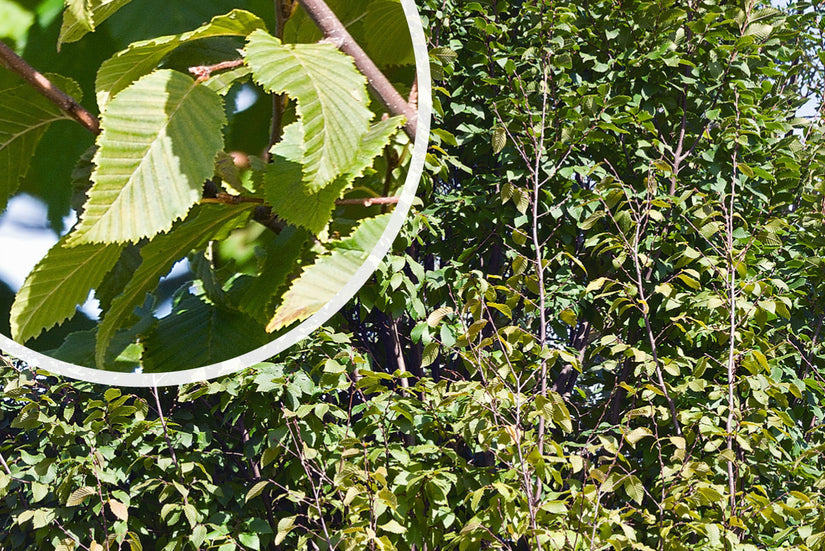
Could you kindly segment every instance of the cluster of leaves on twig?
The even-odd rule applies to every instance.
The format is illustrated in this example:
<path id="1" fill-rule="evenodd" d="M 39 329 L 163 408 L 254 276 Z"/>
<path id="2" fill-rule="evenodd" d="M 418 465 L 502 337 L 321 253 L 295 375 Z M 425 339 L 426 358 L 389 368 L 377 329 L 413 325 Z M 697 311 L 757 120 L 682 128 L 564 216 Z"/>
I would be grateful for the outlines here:
<path id="1" fill-rule="evenodd" d="M 387 218 L 371 199 L 390 199 L 403 183 L 411 143 L 398 128 L 415 129 L 404 117 L 416 114 L 413 106 L 382 118 L 384 96 L 370 97 L 360 62 L 324 40 L 309 13 L 295 2 L 281 2 L 274 37 L 261 17 L 238 8 L 193 30 L 133 42 L 101 63 L 94 80 L 100 123 L 77 104 L 82 93 L 73 81 L 54 74 L 49 85 L 39 85 L 35 70 L 4 48 L 4 62 L 44 93 L 40 97 L 26 84 L 0 90 L 0 102 L 7 106 L 0 127 L 0 154 L 8 167 L 0 191 L 0 208 L 17 191 L 46 129 L 57 120 L 75 118 L 99 136 L 81 158 L 69 180 L 51 184 L 74 189 L 78 221 L 33 269 L 14 299 L 9 322 L 12 337 L 23 344 L 73 317 L 93 290 L 104 312 L 97 328 L 69 333 L 53 355 L 77 364 L 113 370 L 165 371 L 192 368 L 227 359 L 267 343 L 271 334 L 311 315 L 342 288 L 374 247 Z M 361 56 L 396 72 L 409 90 L 415 77 L 402 70 L 413 63 L 409 32 L 400 2 L 340 2 L 333 5 L 345 22 L 364 20 L 351 31 L 366 44 Z M 272 110 L 269 137 L 255 144 L 256 150 L 230 150 L 226 132 L 243 132 L 244 122 L 233 107 L 240 91 L 259 96 Z M 79 41 L 128 2 L 67 2 L 58 45 Z M 173 296 L 171 315 L 156 315 L 158 283 L 180 259 L 189 258 L 192 275 Z M 234 236 L 256 257 L 215 245 Z M 383 81 L 399 97 L 383 73 L 368 74 L 371 81 Z M 201 352 L 192 356 L 187 343 L 204 342 Z M 373 25 L 388 28 L 378 39 L 370 38 Z M 343 43 L 358 46 L 352 35 Z M 336 27 L 346 32 L 332 11 Z"/>

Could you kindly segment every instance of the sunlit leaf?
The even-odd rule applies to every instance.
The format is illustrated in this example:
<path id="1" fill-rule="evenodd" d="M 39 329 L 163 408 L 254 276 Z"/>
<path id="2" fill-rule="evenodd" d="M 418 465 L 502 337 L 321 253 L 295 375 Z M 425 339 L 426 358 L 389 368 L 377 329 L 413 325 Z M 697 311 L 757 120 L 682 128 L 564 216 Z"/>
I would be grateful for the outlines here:
<path id="1" fill-rule="evenodd" d="M 119 259 L 123 245 L 83 245 L 76 247 L 66 247 L 64 238 L 51 248 L 47 254 L 29 274 L 16 296 L 11 311 L 11 327 L 12 337 L 19 342 L 24 342 L 46 330 L 70 318 L 75 314 L 77 306 L 85 302 L 91 290 L 95 288 Z"/>
<path id="2" fill-rule="evenodd" d="M 340 52 L 331 44 L 284 44 L 264 31 L 258 30 L 249 36 L 244 56 L 253 71 L 254 78 L 268 91 L 287 94 L 298 102 L 297 111 L 303 125 L 303 179 L 309 189 L 317 190 L 331 183 L 354 159 L 363 134 L 367 132 L 372 114 L 367 107 L 366 78 L 355 68 L 352 58 Z"/>
<path id="3" fill-rule="evenodd" d="M 144 77 L 130 86 L 110 103 L 103 116 L 102 127 L 94 160 L 96 168 L 92 176 L 93 183 L 80 222 L 72 233 L 68 244 L 132 242 L 169 230 L 173 222 L 183 217 L 201 196 L 204 181 L 213 175 L 215 157 L 223 145 L 221 130 L 225 120 L 220 98 L 213 92 L 195 82 L 191 77 L 172 70 L 160 70 Z"/>
<path id="4" fill-rule="evenodd" d="M 271 332 L 297 321 L 307 318 L 323 306 L 339 292 L 359 269 L 379 240 L 389 220 L 389 215 L 382 215 L 362 221 L 351 236 L 341 241 L 335 250 L 318 258 L 315 263 L 305 268 L 283 296 L 283 301 L 276 311 L 274 316 L 267 326 L 267 331 Z"/>
<path id="5" fill-rule="evenodd" d="M 58 49 L 64 44 L 78 41 L 89 32 L 132 0 L 67 0 L 67 5 L 58 39 Z"/>
<path id="6" fill-rule="evenodd" d="M 342 173 L 332 183 L 320 190 L 315 190 L 303 181 L 301 171 L 301 161 L 303 157 L 302 145 L 304 141 L 302 125 L 298 122 L 292 124 L 285 129 L 282 141 L 272 148 L 273 162 L 268 166 L 265 181 L 265 193 L 268 203 L 272 205 L 273 211 L 287 222 L 304 227 L 317 234 L 325 228 L 335 207 L 335 202 L 341 195 L 372 163 L 374 158 L 380 154 L 390 138 L 402 124 L 404 117 L 394 117 L 375 124 L 362 138 L 357 150 L 357 154 L 346 167 L 342 167 Z"/>
<path id="7" fill-rule="evenodd" d="M 181 45 L 199 39 L 222 36 L 245 36 L 256 29 L 264 28 L 265 24 L 260 18 L 244 10 L 234 10 L 227 14 L 215 17 L 208 23 L 192 31 L 176 35 L 164 36 L 131 44 L 128 48 L 116 54 L 102 64 L 97 74 L 96 84 L 97 101 L 102 111 L 112 98 L 142 76 L 154 70 L 165 56 Z M 209 87 L 219 93 L 224 90 L 229 79 L 239 78 L 248 72 L 248 68 L 240 68 L 234 71 L 218 72 L 210 79 Z"/>

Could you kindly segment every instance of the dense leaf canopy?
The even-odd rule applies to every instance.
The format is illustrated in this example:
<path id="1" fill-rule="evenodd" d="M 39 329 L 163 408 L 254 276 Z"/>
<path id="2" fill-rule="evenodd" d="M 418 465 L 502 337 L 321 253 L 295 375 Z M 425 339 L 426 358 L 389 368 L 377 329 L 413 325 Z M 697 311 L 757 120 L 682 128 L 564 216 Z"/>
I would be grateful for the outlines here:
<path id="1" fill-rule="evenodd" d="M 319 549 L 699 550 L 820 549 L 825 543 L 825 427 L 822 331 L 825 314 L 822 123 L 822 7 L 802 1 L 779 8 L 760 2 L 668 1 L 590 2 L 429 0 L 419 3 L 428 36 L 437 115 L 418 207 L 379 270 L 351 303 L 303 345 L 236 375 L 172 389 L 130 391 L 61 380 L 13 360 L 3 374 L 0 540 L 6 549 Z M 315 274 L 359 254 L 353 242 L 370 239 L 376 218 L 354 213 L 360 228 L 324 250 L 284 295 L 287 306 L 296 285 L 313 294 Z M 194 301 L 236 300 L 204 275 L 198 284 L 205 292 L 182 299 L 181 323 L 203 335 L 216 326 Z M 366 29 L 368 52 L 379 60 L 381 32 L 368 32 L 390 1 L 376 0 L 366 17 L 349 17 L 363 2 L 331 2 L 353 29 Z M 306 140 L 306 120 L 289 125 L 271 156 L 298 163 Z M 318 232 L 313 224 L 298 225 L 262 245 L 289 255 Z M 283 38 L 320 38 L 307 16 L 298 10 Z M 276 161 L 264 176 L 304 181 L 301 174 Z M 353 171 L 374 159 L 373 172 L 394 161 L 385 149 L 383 157 L 371 150 Z M 243 312 L 262 323 L 272 320 L 271 313 L 242 300 Z M 339 205 L 328 235 L 341 229 L 350 207 Z M 117 14 L 137 14 L 150 0 L 134 0 L 121 11 Z M 264 263 L 257 272 L 283 282 L 276 266 Z M 106 36 L 106 22 L 88 37 Z M 160 350 L 184 346 L 167 339 Z"/>

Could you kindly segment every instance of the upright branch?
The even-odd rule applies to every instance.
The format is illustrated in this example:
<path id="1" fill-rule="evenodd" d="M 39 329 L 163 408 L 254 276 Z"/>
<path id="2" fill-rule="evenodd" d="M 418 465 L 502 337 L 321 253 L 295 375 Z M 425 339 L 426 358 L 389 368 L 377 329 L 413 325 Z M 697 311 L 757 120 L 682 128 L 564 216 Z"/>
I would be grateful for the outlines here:
<path id="1" fill-rule="evenodd" d="M 338 18 L 323 0 L 299 0 L 301 5 L 323 33 L 326 39 L 345 53 L 352 57 L 356 66 L 361 73 L 367 77 L 370 88 L 374 91 L 384 106 L 393 114 L 400 114 L 406 117 L 405 131 L 411 140 L 415 140 L 417 125 L 417 111 L 403 98 L 380 70 L 352 37 Z"/>
<path id="2" fill-rule="evenodd" d="M 83 107 L 72 97 L 64 92 L 56 86 L 46 77 L 31 66 L 4 43 L 0 41 L 0 62 L 3 66 L 19 75 L 36 90 L 70 116 L 96 135 L 100 133 L 100 126 L 98 118 Z"/>
<path id="3" fill-rule="evenodd" d="M 727 359 L 728 413 L 726 421 L 727 450 L 733 454 L 735 421 L 736 357 L 736 335 L 737 323 L 736 311 L 737 292 L 736 269 L 738 260 L 734 248 L 734 213 L 738 172 L 737 168 L 738 164 L 739 143 L 738 138 L 734 143 L 731 159 L 732 166 L 731 189 L 725 215 L 726 230 L 725 243 L 727 265 L 727 287 L 729 314 L 728 355 Z M 730 516 L 734 517 L 736 510 L 736 469 L 734 463 L 728 458 L 727 466 L 730 506 Z M 739 94 L 735 91 L 735 117 L 737 137 L 739 133 Z"/>

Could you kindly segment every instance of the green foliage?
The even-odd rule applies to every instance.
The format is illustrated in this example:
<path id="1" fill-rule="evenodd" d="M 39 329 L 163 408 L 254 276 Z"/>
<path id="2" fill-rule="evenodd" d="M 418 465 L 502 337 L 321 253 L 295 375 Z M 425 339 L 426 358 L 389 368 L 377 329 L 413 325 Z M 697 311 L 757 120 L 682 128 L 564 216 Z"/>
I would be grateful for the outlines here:
<path id="1" fill-rule="evenodd" d="M 311 191 L 316 192 L 327 185 L 353 161 L 362 136 L 366 133 L 372 114 L 367 108 L 366 79 L 356 69 L 351 59 L 343 55 L 331 44 L 302 45 L 285 45 L 264 31 L 256 31 L 249 36 L 244 56 L 256 79 L 266 90 L 275 93 L 286 93 L 297 101 L 297 111 L 302 129 L 302 133 L 292 132 L 289 137 L 302 136 L 299 147 L 303 155 L 301 161 L 304 185 Z"/>
<path id="2" fill-rule="evenodd" d="M 31 159 L 34 155 L 38 144 L 47 128 L 52 122 L 69 119 L 69 116 L 44 98 L 32 95 L 30 87 L 26 85 L 0 90 L 0 101 L 4 106 L 4 114 L 0 122 L 0 163 L 4 168 L 0 181 L 0 208 L 5 209 L 8 199 L 17 191 L 20 181 L 26 174 Z M 79 96 L 76 85 L 68 79 L 57 80 L 66 89 Z"/>
<path id="3" fill-rule="evenodd" d="M 66 383 L 18 363 L 4 371 L 0 451 L 9 467 L 0 472 L 0 540 L 4 549 L 76 548 L 110 540 L 124 549 L 458 549 L 815 550 L 825 541 L 823 431 L 823 213 L 821 120 L 797 113 L 809 99 L 820 103 L 822 7 L 800 2 L 781 9 L 755 3 L 567 2 L 461 2 L 434 0 L 421 5 L 430 41 L 437 115 L 419 207 L 372 278 L 353 301 L 305 344 L 240 374 L 152 394 Z M 243 305 L 239 310 L 266 324 L 296 286 L 313 299 L 323 292 L 310 279 L 317 270 L 348 267 L 348 255 L 363 255 L 381 232 L 377 206 L 337 205 L 323 233 L 300 223 L 262 244 L 267 255 L 238 277 L 239 255 L 231 269 L 234 285 L 201 271 L 217 262 L 207 249 L 193 263 L 200 280 L 174 303 L 192 339 L 233 338 L 201 314 L 202 303 Z M 267 178 L 302 190 L 303 127 L 294 115 L 266 173 L 240 184 L 267 198 Z M 372 196 L 403 145 L 396 142 L 380 156 L 373 147 L 345 189 L 360 197 Z M 309 251 L 291 287 L 269 254 L 297 258 Z M 297 37 L 308 22 L 298 9 L 284 36 Z M 135 294 L 127 313 L 140 323 L 144 292 Z M 254 305 L 241 291 L 251 289 L 273 300 Z M 169 340 L 157 349 L 174 350 L 182 344 Z"/>

